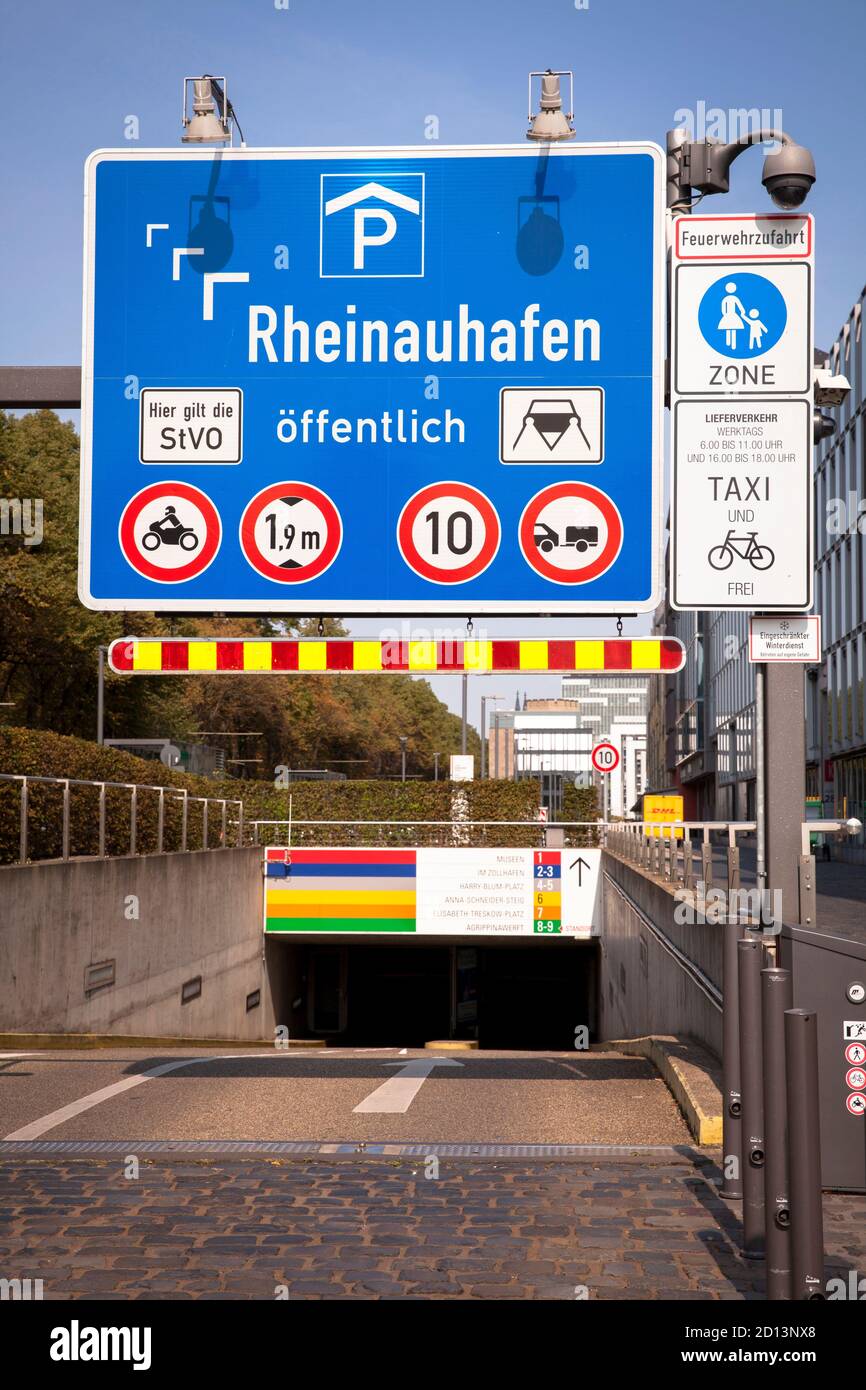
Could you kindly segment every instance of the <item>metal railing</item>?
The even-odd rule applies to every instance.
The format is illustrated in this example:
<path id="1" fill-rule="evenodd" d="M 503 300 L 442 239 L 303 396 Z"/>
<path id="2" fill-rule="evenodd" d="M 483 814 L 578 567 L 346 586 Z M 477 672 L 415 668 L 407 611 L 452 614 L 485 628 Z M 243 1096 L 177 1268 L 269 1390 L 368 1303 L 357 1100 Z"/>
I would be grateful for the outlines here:
<path id="1" fill-rule="evenodd" d="M 0 783 L 12 784 L 19 790 L 18 836 L 18 856 L 6 861 L 24 866 L 35 858 L 67 860 L 80 858 L 116 856 L 185 851 L 189 849 L 227 848 L 233 835 L 238 848 L 244 844 L 244 815 L 242 799 L 191 795 L 187 789 L 160 785 L 12 774 L 0 774 Z M 34 789 L 40 786 L 60 789 L 60 834 L 58 843 L 44 824 L 38 827 L 50 848 L 59 848 L 60 853 L 32 854 L 34 834 L 32 819 L 34 811 Z M 96 799 L 96 836 L 92 853 L 72 849 L 73 815 L 73 790 L 82 788 L 94 792 Z M 127 832 L 124 836 L 125 848 L 109 848 L 107 816 L 107 794 L 114 791 L 129 793 Z M 156 793 L 156 817 L 152 848 L 140 849 L 140 793 Z M 166 813 L 169 808 L 180 805 L 175 846 L 166 847 Z M 191 837 L 198 843 L 190 845 L 190 807 L 200 804 L 199 833 Z M 210 810 L 212 804 L 219 808 L 218 844 L 212 845 Z M 49 813 L 44 805 L 37 809 L 42 816 Z M 112 825 L 112 838 L 116 841 L 116 825 Z"/>
<path id="2" fill-rule="evenodd" d="M 756 832 L 755 821 L 719 821 L 658 823 L 638 821 L 622 821 L 607 827 L 606 847 L 648 872 L 689 889 L 700 880 L 707 891 L 714 886 L 713 835 L 722 832 L 726 838 L 725 851 L 726 889 L 731 891 L 740 887 L 740 847 L 737 837 Z M 695 869 L 696 850 L 700 871 L 696 880 Z"/>
<path id="3" fill-rule="evenodd" d="M 599 821 L 478 820 L 462 819 L 410 821 L 308 820 L 291 818 L 276 820 L 253 819 L 247 822 L 253 833 L 253 844 L 282 844 L 288 848 L 306 845 L 330 845 L 383 847 L 400 845 L 535 848 L 554 847 L 554 843 L 569 847 L 594 847 L 603 844 L 605 825 Z"/>
<path id="4" fill-rule="evenodd" d="M 673 822 L 665 824 L 632 821 L 606 827 L 605 846 L 649 873 L 689 890 L 700 886 L 705 897 L 714 887 L 714 860 L 712 835 L 720 831 L 725 835 L 724 858 L 725 889 L 730 895 L 740 891 L 741 883 L 739 836 L 756 831 L 756 822 Z M 811 927 L 816 923 L 817 903 L 815 859 L 810 850 L 810 836 L 817 833 L 843 838 L 860 834 L 863 825 L 855 819 L 807 821 L 802 823 L 798 873 L 799 895 L 798 922 Z M 764 903 L 761 891 L 767 883 L 758 881 L 756 873 L 755 891 L 759 900 L 755 903 L 739 904 L 764 922 L 776 922 L 775 914 L 769 901 Z M 698 850 L 699 876 L 695 878 L 695 854 Z M 743 897 L 752 896 L 752 890 L 744 891 Z"/>

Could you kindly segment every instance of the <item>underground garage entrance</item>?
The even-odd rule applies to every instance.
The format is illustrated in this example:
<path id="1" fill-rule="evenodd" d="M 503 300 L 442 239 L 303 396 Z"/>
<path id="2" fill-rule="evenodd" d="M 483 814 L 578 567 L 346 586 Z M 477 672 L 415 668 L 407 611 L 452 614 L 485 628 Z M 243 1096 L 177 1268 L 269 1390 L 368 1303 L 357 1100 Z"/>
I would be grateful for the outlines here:
<path id="1" fill-rule="evenodd" d="M 598 945 L 596 940 L 498 941 L 494 943 L 382 942 L 321 943 L 271 938 L 267 943 L 267 961 L 277 1020 L 288 1024 L 291 1036 L 326 1039 L 347 1046 L 419 1047 L 432 1040 L 476 1039 L 480 1047 L 525 1050 L 568 1050 L 574 1047 L 575 1029 L 584 1024 L 595 1038 Z"/>

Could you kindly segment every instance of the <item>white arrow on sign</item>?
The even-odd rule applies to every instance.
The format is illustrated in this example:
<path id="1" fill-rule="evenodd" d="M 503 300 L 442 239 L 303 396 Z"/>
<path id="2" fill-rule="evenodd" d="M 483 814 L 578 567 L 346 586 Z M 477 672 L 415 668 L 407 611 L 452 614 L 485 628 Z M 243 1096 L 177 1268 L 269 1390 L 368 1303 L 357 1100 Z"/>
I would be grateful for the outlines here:
<path id="1" fill-rule="evenodd" d="M 377 1088 L 353 1109 L 353 1113 L 405 1113 L 408 1109 L 424 1082 L 435 1067 L 462 1067 L 463 1063 L 449 1059 L 432 1057 L 413 1059 L 406 1063 L 391 1062 L 384 1065 L 400 1067 L 400 1071 Z"/>

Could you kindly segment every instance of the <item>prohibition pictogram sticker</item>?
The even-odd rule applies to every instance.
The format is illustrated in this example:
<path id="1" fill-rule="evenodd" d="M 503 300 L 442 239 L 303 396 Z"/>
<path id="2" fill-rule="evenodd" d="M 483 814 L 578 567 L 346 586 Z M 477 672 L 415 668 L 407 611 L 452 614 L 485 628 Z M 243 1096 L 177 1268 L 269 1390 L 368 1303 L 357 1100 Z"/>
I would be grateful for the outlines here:
<path id="1" fill-rule="evenodd" d="M 210 565 L 220 546 L 222 529 L 219 513 L 210 498 L 199 489 L 183 482 L 161 481 L 139 491 L 126 505 L 121 516 L 118 533 L 121 550 L 131 567 L 146 578 L 165 584 L 181 583 L 197 577 Z"/>

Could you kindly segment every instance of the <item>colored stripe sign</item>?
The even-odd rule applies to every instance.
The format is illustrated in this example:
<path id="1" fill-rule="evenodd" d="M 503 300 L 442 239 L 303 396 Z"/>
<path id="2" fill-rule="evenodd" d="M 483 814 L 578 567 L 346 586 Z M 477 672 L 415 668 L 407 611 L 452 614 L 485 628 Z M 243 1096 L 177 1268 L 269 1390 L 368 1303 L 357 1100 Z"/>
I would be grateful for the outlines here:
<path id="1" fill-rule="evenodd" d="M 679 639 L 665 638 L 564 639 L 560 640 L 515 639 L 428 641 L 329 639 L 141 639 L 129 637 L 114 641 L 109 648 L 110 669 L 122 674 L 209 674 L 232 673 L 271 674 L 356 673 L 525 673 L 624 672 L 635 673 L 676 672 L 685 665 L 685 650 Z"/>
<path id="2" fill-rule="evenodd" d="M 423 848 L 380 849 L 268 847 L 265 852 L 264 926 L 266 933 L 405 933 L 441 936 L 590 936 L 598 921 L 599 850 Z"/>
<path id="3" fill-rule="evenodd" d="M 385 932 L 416 932 L 416 850 L 299 849 L 290 851 L 266 850 L 266 931 L 322 932 L 339 931 Z"/>

